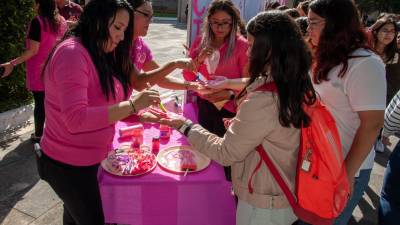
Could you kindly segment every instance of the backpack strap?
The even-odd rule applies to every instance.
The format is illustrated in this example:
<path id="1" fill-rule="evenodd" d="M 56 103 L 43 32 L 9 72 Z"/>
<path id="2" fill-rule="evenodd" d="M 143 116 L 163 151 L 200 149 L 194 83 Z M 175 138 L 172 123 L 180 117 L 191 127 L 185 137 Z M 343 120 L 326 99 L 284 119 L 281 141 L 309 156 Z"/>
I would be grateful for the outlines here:
<path id="1" fill-rule="evenodd" d="M 296 204 L 297 200 L 295 199 L 294 195 L 290 190 L 290 189 L 286 183 L 283 179 L 280 173 L 266 152 L 261 143 L 256 149 L 260 156 L 260 160 L 253 172 L 249 180 L 248 184 L 248 188 L 250 193 L 253 193 L 252 182 L 252 180 L 256 172 L 260 169 L 262 162 L 263 160 L 271 173 L 280 187 L 283 191 L 288 201 L 293 209 L 297 208 Z M 272 92 L 277 93 L 277 87 L 275 83 L 276 82 L 268 82 L 255 89 L 255 91 L 261 91 Z"/>
<path id="2" fill-rule="evenodd" d="M 255 91 L 273 92 L 277 93 L 277 87 L 275 82 L 267 82 L 269 83 L 264 83 L 264 84 L 255 89 Z"/>
<path id="3" fill-rule="evenodd" d="M 296 205 L 297 200 L 295 199 L 294 195 L 290 190 L 288 186 L 284 180 L 283 179 L 280 173 L 266 152 L 263 146 L 260 144 L 257 148 L 257 152 L 258 152 L 261 158 L 260 163 L 262 159 L 262 161 L 264 161 L 268 168 L 271 173 L 280 187 L 283 191 L 288 201 L 293 209 L 297 209 L 297 203 Z M 258 164 L 252 175 L 249 182 L 249 186 L 251 184 L 251 180 L 254 174 L 259 168 Z M 250 189 L 249 187 L 249 191 L 253 189 L 252 188 Z"/>

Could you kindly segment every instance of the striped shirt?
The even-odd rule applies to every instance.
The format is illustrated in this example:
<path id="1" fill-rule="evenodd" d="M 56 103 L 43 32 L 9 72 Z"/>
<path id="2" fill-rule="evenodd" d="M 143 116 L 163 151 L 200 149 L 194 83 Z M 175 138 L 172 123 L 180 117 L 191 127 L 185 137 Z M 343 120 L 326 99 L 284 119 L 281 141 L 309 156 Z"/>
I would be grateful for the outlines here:
<path id="1" fill-rule="evenodd" d="M 400 133 L 400 91 L 398 91 L 389 104 L 385 111 L 384 126 L 382 133 L 383 136 L 387 137 L 394 134 Z"/>

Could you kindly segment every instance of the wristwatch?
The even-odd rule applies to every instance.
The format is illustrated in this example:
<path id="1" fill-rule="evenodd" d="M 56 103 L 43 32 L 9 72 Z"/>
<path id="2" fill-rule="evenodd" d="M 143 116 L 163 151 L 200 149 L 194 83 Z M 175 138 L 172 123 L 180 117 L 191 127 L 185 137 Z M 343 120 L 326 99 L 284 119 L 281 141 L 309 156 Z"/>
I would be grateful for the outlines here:
<path id="1" fill-rule="evenodd" d="M 178 130 L 178 131 L 186 136 L 188 135 L 188 133 L 193 125 L 193 122 L 189 120 L 186 120 Z"/>

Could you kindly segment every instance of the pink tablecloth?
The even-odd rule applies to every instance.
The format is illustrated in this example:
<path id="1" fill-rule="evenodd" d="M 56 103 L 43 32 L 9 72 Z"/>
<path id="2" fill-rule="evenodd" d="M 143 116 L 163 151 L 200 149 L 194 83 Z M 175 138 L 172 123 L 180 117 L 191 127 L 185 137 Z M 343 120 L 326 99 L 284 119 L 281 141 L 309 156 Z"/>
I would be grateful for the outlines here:
<path id="1" fill-rule="evenodd" d="M 107 223 L 117 223 L 137 225 L 235 225 L 235 204 L 234 199 L 231 194 L 231 185 L 225 179 L 223 168 L 215 162 L 211 162 L 210 166 L 206 169 L 198 173 L 190 174 L 186 176 L 172 174 L 165 171 L 158 166 L 151 173 L 138 177 L 120 177 L 112 175 L 100 169 L 98 177 L 102 200 L 105 219 Z M 187 144 L 186 138 L 174 130 L 168 143 L 161 142 L 160 149 L 170 146 Z M 159 135 L 158 125 L 151 126 L 146 124 L 144 143 L 151 143 L 151 137 Z M 193 107 L 189 105 L 185 107 L 185 115 L 192 119 L 195 115 Z M 117 134 L 114 140 L 114 147 L 117 147 L 121 141 Z M 123 122 L 119 122 L 115 130 L 128 125 Z"/>

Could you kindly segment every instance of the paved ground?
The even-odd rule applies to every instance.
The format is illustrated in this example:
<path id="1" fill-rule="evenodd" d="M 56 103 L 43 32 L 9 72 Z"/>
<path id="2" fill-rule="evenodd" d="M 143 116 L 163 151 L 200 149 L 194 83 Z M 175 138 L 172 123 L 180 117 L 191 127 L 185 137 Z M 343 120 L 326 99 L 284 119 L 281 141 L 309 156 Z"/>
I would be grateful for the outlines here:
<path id="1" fill-rule="evenodd" d="M 0 140 L 0 225 L 21 225 L 25 224 L 44 225 L 62 225 L 62 204 L 58 198 L 48 185 L 44 182 L 39 180 L 36 170 L 35 160 L 33 152 L 33 146 L 29 140 L 29 136 L 33 129 L 32 124 L 28 122 L 26 125 L 6 135 L 1 135 Z M 182 44 L 186 42 L 186 26 L 172 22 L 165 23 L 159 22 L 152 25 L 147 39 L 157 61 L 162 64 L 172 59 L 184 56 Z M 376 214 L 385 165 L 390 152 L 388 151 L 377 156 L 368 190 L 366 194 L 353 214 L 353 218 L 349 224 L 371 225 L 376 224 Z M 172 76 L 180 76 L 179 72 L 175 71 Z"/>

